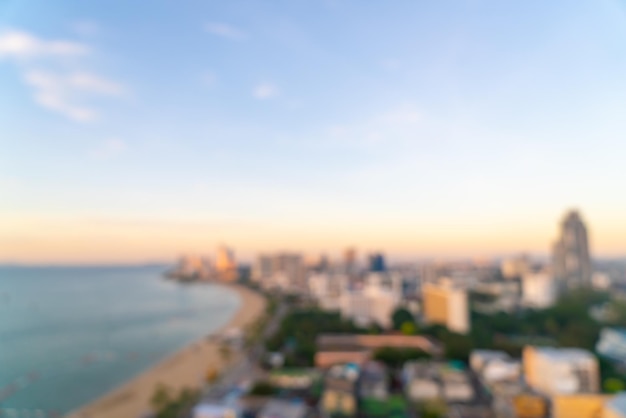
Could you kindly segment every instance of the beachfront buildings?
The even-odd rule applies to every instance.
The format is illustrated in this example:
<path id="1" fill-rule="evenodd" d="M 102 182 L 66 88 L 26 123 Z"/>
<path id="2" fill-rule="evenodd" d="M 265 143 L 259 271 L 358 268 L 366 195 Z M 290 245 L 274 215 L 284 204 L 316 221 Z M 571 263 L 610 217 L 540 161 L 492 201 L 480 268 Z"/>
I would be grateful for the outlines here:
<path id="1" fill-rule="evenodd" d="M 424 284 L 422 289 L 423 301 L 423 313 L 424 319 L 427 323 L 444 325 L 451 331 L 464 334 L 470 331 L 469 309 L 466 291 L 453 285 L 444 279 L 439 284 L 429 283 Z"/>
<path id="2" fill-rule="evenodd" d="M 226 246 L 222 245 L 217 248 L 215 263 L 215 268 L 218 278 L 225 281 L 232 281 L 236 280 L 238 276 L 237 271 L 237 266 L 233 250 Z"/>
<path id="3" fill-rule="evenodd" d="M 302 292 L 306 290 L 306 267 L 302 255 L 297 253 L 288 253 L 267 254 L 263 254 L 259 255 L 257 261 L 253 267 L 252 278 L 266 288 L 279 288 L 285 291 L 292 292 Z"/>
<path id="4" fill-rule="evenodd" d="M 549 396 L 582 393 L 596 393 L 599 389 L 599 374 L 598 361 L 592 353 L 586 350 L 575 348 L 556 348 L 527 346 L 523 351 L 523 369 L 526 382 L 532 389 Z"/>
<path id="5" fill-rule="evenodd" d="M 587 229 L 578 212 L 576 211 L 570 211 L 563 220 L 561 226 L 561 233 L 554 245 L 553 256 L 553 272 L 560 284 L 562 288 L 574 288 L 590 286 L 592 274 Z"/>
<path id="6" fill-rule="evenodd" d="M 349 318 L 359 325 L 364 326 L 375 323 L 385 328 L 391 327 L 391 320 L 393 312 L 400 303 L 402 296 L 402 281 L 399 275 L 384 273 L 369 273 L 366 277 L 362 287 L 358 289 L 344 289 L 339 296 L 339 310 L 344 318 Z"/>

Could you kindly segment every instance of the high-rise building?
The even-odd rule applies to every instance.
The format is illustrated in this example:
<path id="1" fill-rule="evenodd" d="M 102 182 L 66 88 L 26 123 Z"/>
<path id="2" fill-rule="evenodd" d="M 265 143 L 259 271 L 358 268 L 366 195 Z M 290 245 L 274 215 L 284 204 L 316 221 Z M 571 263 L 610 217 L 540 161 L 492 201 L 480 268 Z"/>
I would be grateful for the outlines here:
<path id="1" fill-rule="evenodd" d="M 357 255 L 356 249 L 352 247 L 350 247 L 344 250 L 343 259 L 346 271 L 350 273 L 353 272 L 356 267 Z"/>
<path id="2" fill-rule="evenodd" d="M 230 281 L 237 279 L 237 267 L 233 250 L 223 245 L 218 248 L 216 255 L 215 268 L 220 279 Z"/>
<path id="3" fill-rule="evenodd" d="M 260 255 L 255 266 L 253 267 L 254 275 L 254 279 L 267 287 L 278 287 L 284 290 L 291 291 L 302 291 L 306 290 L 306 270 L 303 258 L 300 254 L 294 253 L 279 253 L 268 255 Z"/>
<path id="4" fill-rule="evenodd" d="M 374 253 L 369 255 L 369 271 L 372 272 L 382 272 L 386 271 L 386 265 L 384 255 L 381 253 Z"/>
<path id="5" fill-rule="evenodd" d="M 439 284 L 427 283 L 422 287 L 423 303 L 423 313 L 425 321 L 429 323 L 444 325 L 450 330 L 459 333 L 465 334 L 470 331 L 469 309 L 466 291 L 455 287 L 448 283 Z"/>
<path id="6" fill-rule="evenodd" d="M 554 245 L 553 262 L 553 272 L 560 285 L 561 289 L 568 288 L 586 287 L 591 286 L 591 276 L 592 274 L 587 229 L 580 216 L 577 211 L 570 211 L 565 217 L 561 225 L 561 234 Z"/>
<path id="7" fill-rule="evenodd" d="M 599 389 L 599 372 L 597 358 L 589 351 L 576 348 L 557 348 L 525 346 L 523 353 L 523 366 L 526 383 L 533 389 L 546 395 L 561 395 L 581 393 L 596 393 Z"/>

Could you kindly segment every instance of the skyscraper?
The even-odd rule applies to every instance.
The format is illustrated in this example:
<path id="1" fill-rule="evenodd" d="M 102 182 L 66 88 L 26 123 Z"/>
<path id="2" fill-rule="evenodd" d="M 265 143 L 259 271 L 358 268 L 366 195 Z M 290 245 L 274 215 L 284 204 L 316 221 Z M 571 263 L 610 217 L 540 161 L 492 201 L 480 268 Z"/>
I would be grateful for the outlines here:
<path id="1" fill-rule="evenodd" d="M 382 272 L 386 271 L 386 265 L 384 255 L 381 253 L 374 253 L 369 255 L 369 271 L 372 272 Z"/>
<path id="2" fill-rule="evenodd" d="M 561 235 L 557 240 L 554 246 L 553 261 L 554 276 L 559 282 L 561 289 L 569 288 L 586 287 L 591 285 L 591 265 L 588 240 L 587 228 L 581 219 L 577 211 L 571 210 L 565 217 L 561 225 Z"/>
<path id="3" fill-rule="evenodd" d="M 215 267 L 217 271 L 218 275 L 221 280 L 231 281 L 237 279 L 237 266 L 235 260 L 234 253 L 229 247 L 223 246 L 218 247 L 216 257 Z"/>

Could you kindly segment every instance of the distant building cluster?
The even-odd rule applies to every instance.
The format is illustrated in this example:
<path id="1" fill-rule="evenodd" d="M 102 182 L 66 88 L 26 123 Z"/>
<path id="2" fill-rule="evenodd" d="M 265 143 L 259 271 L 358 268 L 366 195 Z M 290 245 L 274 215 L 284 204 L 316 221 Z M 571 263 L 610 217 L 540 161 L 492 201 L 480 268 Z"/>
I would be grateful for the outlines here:
<path id="1" fill-rule="evenodd" d="M 217 249 L 214 263 L 209 257 L 205 257 L 188 255 L 181 257 L 175 267 L 167 272 L 166 276 L 173 279 L 181 281 L 202 281 L 215 280 L 229 282 L 235 281 L 238 277 L 238 268 L 233 250 L 225 246 L 220 246 Z"/>
<path id="2" fill-rule="evenodd" d="M 570 292 L 588 289 L 605 290 L 615 288 L 608 271 L 593 271 L 587 228 L 578 212 L 572 210 L 563 217 L 550 259 L 540 259 L 524 254 L 494 260 L 448 261 L 432 260 L 400 265 L 390 263 L 379 250 L 360 257 L 355 248 L 348 248 L 335 261 L 324 255 L 312 257 L 295 252 L 260 253 L 251 269 L 250 281 L 270 294 L 290 296 L 322 318 L 338 318 L 359 331 L 340 333 L 318 332 L 305 351 L 310 354 L 308 368 L 287 366 L 297 344 L 293 335 L 286 335 L 280 349 L 268 354 L 269 380 L 278 391 L 269 397 L 269 401 L 232 416 L 286 417 L 399 417 L 414 416 L 450 418 L 626 418 L 626 387 L 617 388 L 614 394 L 603 393 L 602 361 L 608 361 L 626 374 L 626 329 L 607 325 L 599 333 L 595 350 L 566 346 L 544 346 L 534 335 L 507 333 L 503 350 L 476 349 L 480 344 L 472 344 L 457 361 L 449 352 L 481 331 L 479 319 L 498 314 L 535 314 L 552 307 Z M 615 312 L 603 305 L 589 307 L 590 316 L 600 321 L 613 318 Z M 216 262 L 214 268 L 227 272 L 234 264 L 233 252 L 223 252 L 224 261 Z M 206 268 L 203 260 L 189 259 L 183 271 L 201 271 Z M 487 339 L 497 340 L 501 335 L 487 335 Z M 557 345 L 554 338 L 546 344 Z"/>

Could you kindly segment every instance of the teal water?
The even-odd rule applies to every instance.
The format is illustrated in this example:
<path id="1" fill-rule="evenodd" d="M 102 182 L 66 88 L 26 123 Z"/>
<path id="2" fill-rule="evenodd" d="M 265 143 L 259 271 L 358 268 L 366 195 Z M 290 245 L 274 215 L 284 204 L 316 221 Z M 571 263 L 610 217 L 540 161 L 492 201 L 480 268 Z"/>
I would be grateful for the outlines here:
<path id="1" fill-rule="evenodd" d="M 0 416 L 20 416 L 45 417 L 62 415 L 102 395 L 192 341 L 209 334 L 227 322 L 241 303 L 235 293 L 215 285 L 183 285 L 162 279 L 163 267 L 146 267 L 56 267 L 52 268 L 0 267 Z"/>

